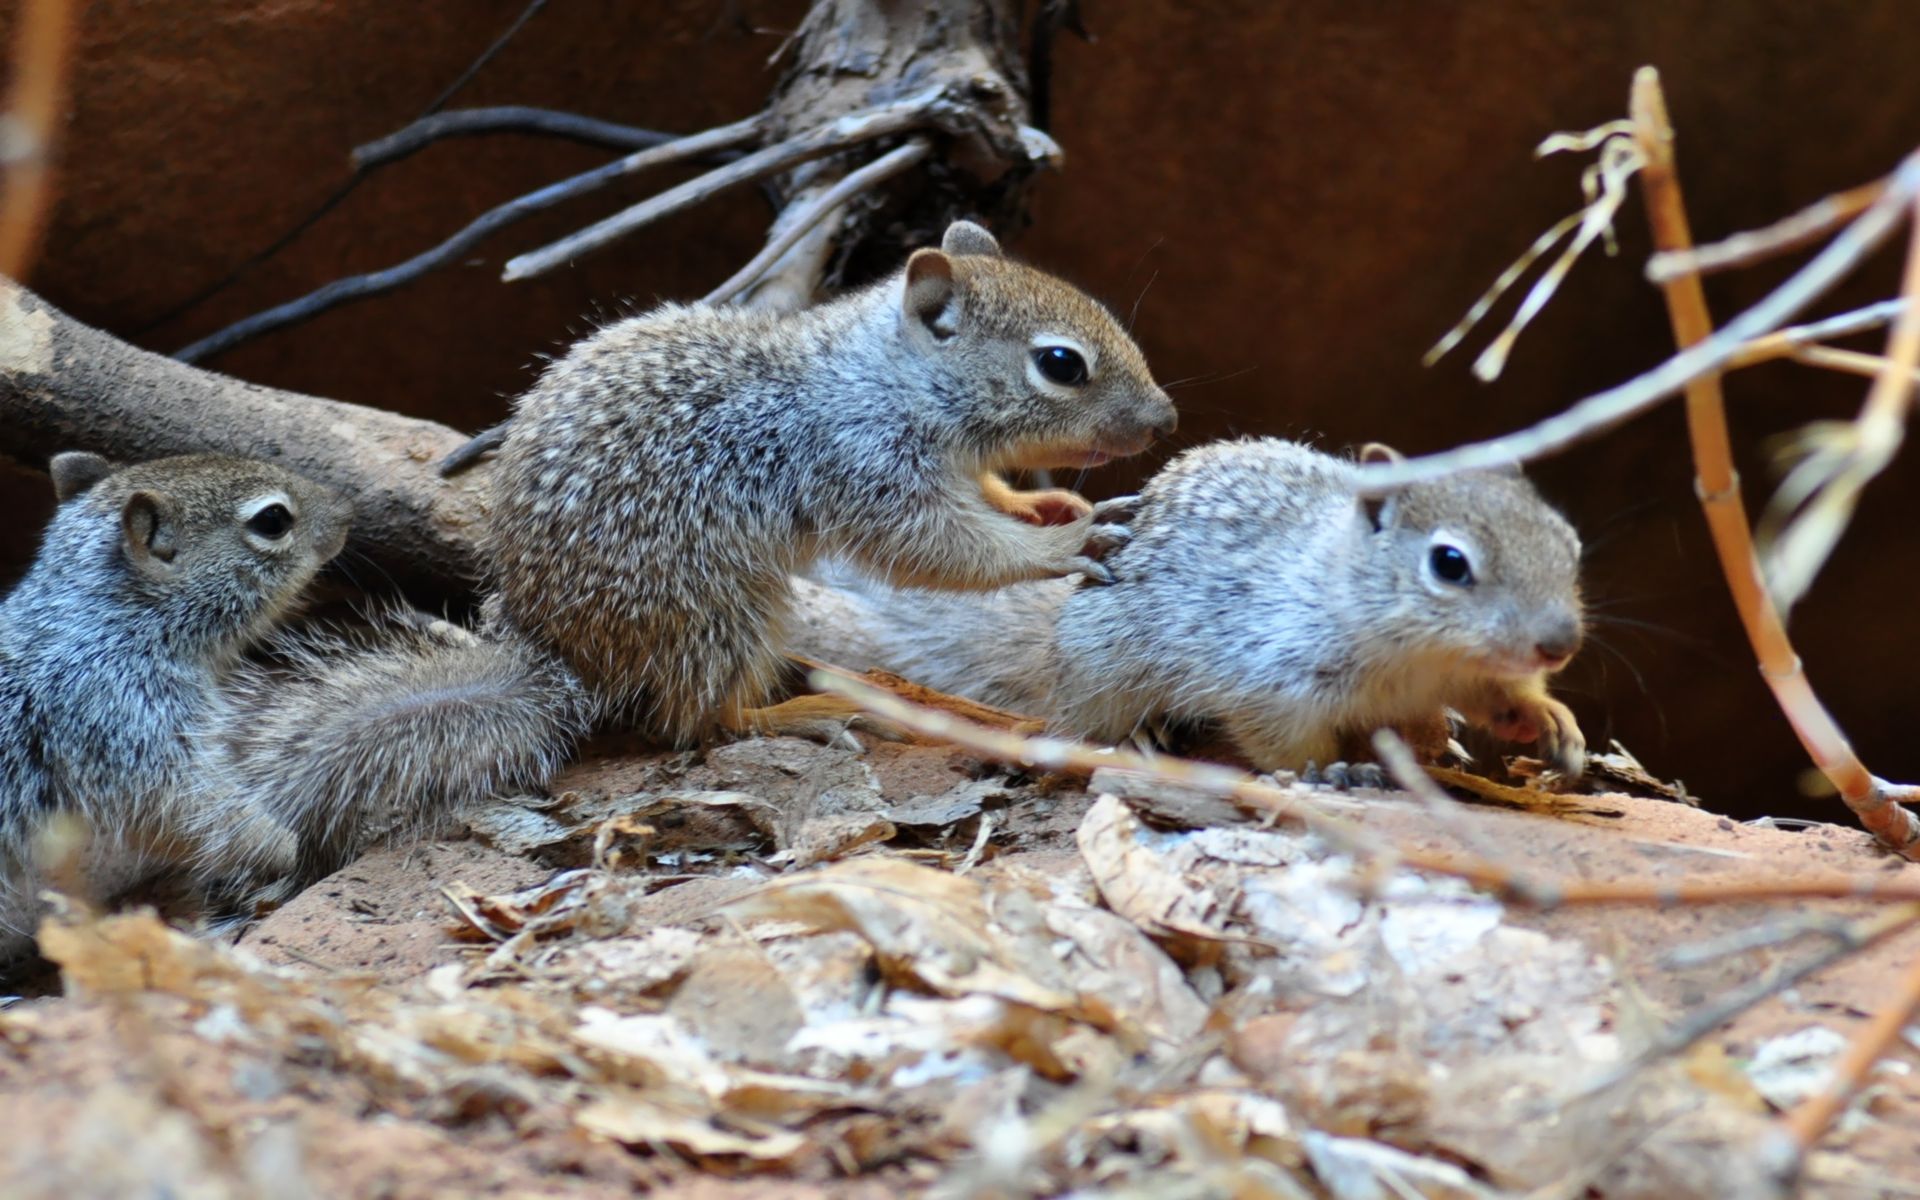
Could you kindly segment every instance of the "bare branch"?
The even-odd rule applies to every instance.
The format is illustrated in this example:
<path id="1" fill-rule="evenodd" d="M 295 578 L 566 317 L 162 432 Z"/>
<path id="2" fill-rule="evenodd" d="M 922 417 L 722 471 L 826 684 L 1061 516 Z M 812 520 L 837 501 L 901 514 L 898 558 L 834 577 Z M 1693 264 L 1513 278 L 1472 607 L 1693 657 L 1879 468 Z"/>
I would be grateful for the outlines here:
<path id="1" fill-rule="evenodd" d="M 610 243 L 647 224 L 700 203 L 724 190 L 774 175 L 792 167 L 854 145 L 925 126 L 930 113 L 944 96 L 944 88 L 934 88 L 908 99 L 841 118 L 758 151 L 655 196 L 547 246 L 509 260 L 501 277 L 507 283 L 537 276 Z"/>
<path id="2" fill-rule="evenodd" d="M 1695 467 L 1695 484 L 1723 574 L 1764 678 L 1811 760 L 1871 832 L 1903 854 L 1915 842 L 1910 818 L 1886 799 L 1833 717 L 1814 693 L 1786 631 L 1782 610 L 1761 583 L 1763 575 L 1735 471 L 1720 375 L 1709 371 L 1686 384 L 1687 420 Z M 1691 234 L 1673 152 L 1674 137 L 1657 71 L 1647 66 L 1635 74 L 1631 104 L 1637 139 L 1646 162 L 1641 177 L 1653 242 L 1660 251 L 1683 251 L 1691 246 Z M 1683 352 L 1710 339 L 1713 327 L 1700 277 L 1682 273 L 1662 286 L 1676 342 Z M 1829 330 L 1858 320 L 1858 313 L 1820 323 Z M 1796 343 L 1783 332 L 1772 336 L 1790 350 Z M 1910 308 L 1898 308 L 1903 322 Z"/>
<path id="3" fill-rule="evenodd" d="M 351 158 L 355 171 L 367 171 L 407 157 L 427 145 L 449 138 L 504 133 L 531 133 L 629 152 L 658 146 L 677 140 L 678 135 L 602 120 L 560 110 L 518 105 L 457 109 L 429 115 L 390 134 L 353 149 Z"/>
<path id="4" fill-rule="evenodd" d="M 1763 228 L 1736 234 L 1718 243 L 1684 249 L 1662 249 L 1650 258 L 1645 273 L 1648 281 L 1662 286 L 1686 275 L 1707 275 L 1746 265 L 1802 247 L 1860 215 L 1884 193 L 1889 181 L 1882 179 L 1826 197 L 1803 210 Z"/>
<path id="5" fill-rule="evenodd" d="M 925 160 L 932 146 L 925 138 L 916 138 L 843 178 L 797 211 L 791 208 L 782 214 L 784 229 L 743 267 L 704 298 L 703 303 L 715 305 L 725 304 L 750 287 L 784 254 L 814 228 L 854 197 Z"/>
<path id="6" fill-rule="evenodd" d="M 305 319 L 349 301 L 384 293 L 460 258 L 491 233 L 524 218 L 634 172 L 731 148 L 757 135 L 761 119 L 756 117 L 644 150 L 522 196 L 490 210 L 439 245 L 394 266 L 374 272 L 333 281 L 306 296 L 243 319 L 178 351 L 174 357 L 184 362 L 196 363 L 259 335 Z"/>
<path id="7" fill-rule="evenodd" d="M 1813 259 L 1767 297 L 1731 321 L 1718 332 L 1636 378 L 1586 398 L 1565 411 L 1522 431 L 1403 462 L 1364 466 L 1357 471 L 1360 490 L 1375 495 L 1468 470 L 1504 467 L 1556 453 L 1645 411 L 1702 375 L 1722 370 L 1750 340 L 1772 332 L 1821 295 L 1868 256 L 1906 219 L 1906 211 L 1920 190 L 1920 153 L 1904 159 L 1884 194 Z"/>

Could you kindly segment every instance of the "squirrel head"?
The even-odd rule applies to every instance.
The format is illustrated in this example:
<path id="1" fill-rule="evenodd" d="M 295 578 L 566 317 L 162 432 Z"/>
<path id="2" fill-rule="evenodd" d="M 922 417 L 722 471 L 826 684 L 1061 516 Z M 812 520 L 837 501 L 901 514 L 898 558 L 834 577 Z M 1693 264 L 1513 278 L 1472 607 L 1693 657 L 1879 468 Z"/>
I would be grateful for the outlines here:
<path id="1" fill-rule="evenodd" d="M 967 429 L 986 469 L 1093 466 L 1144 450 L 1155 437 L 1171 433 L 1177 421 L 1171 401 L 1154 380 L 1139 349 L 1106 308 L 1066 282 L 1007 258 L 987 229 L 958 220 L 947 229 L 940 248 L 915 251 L 898 278 L 903 333 L 911 349 L 968 397 Z"/>
<path id="2" fill-rule="evenodd" d="M 1372 552 L 1367 557 L 1371 591 L 1382 589 L 1407 609 L 1403 626 L 1437 642 L 1430 648 L 1498 678 L 1525 678 L 1560 670 L 1581 646 L 1583 623 L 1579 578 L 1580 542 L 1572 526 L 1543 500 L 1518 470 L 1466 473 L 1356 502 Z M 1398 461 L 1399 454 L 1375 443 L 1361 450 L 1362 463 Z"/>
<path id="3" fill-rule="evenodd" d="M 324 564 L 344 547 L 352 507 L 329 490 L 288 470 L 260 461 L 215 455 L 181 456 L 121 467 L 93 453 L 69 452 L 55 456 L 49 467 L 61 511 L 55 522 L 80 529 L 106 556 L 116 584 L 156 609 L 174 615 L 183 637 L 200 636 L 213 646 L 236 652 L 285 613 Z"/>

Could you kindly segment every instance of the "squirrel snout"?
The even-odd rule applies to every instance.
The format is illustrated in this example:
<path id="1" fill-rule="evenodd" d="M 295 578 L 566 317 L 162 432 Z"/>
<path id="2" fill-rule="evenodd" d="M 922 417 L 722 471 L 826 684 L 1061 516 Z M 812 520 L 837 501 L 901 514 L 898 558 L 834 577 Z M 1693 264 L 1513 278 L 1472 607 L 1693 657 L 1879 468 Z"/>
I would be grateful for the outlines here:
<path id="1" fill-rule="evenodd" d="M 1564 617 L 1541 630 L 1534 649 L 1549 670 L 1557 669 L 1570 660 L 1580 647 L 1582 639 L 1581 628 L 1576 618 Z"/>

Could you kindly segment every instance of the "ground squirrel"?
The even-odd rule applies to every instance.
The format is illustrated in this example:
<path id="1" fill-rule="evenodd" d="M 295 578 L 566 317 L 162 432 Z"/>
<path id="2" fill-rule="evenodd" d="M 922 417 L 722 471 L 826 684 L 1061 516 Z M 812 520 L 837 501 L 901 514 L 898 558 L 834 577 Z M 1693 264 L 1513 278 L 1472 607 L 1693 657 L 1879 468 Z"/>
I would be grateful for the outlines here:
<path id="1" fill-rule="evenodd" d="M 1203 723 L 1219 728 L 1259 770 L 1326 765 L 1378 727 L 1428 732 L 1447 708 L 1509 740 L 1534 743 L 1568 775 L 1584 769 L 1584 739 L 1570 711 L 1547 693 L 1546 679 L 1570 660 L 1582 641 L 1578 537 L 1517 472 L 1461 475 L 1373 500 L 1355 498 L 1353 462 L 1285 441 L 1262 439 L 1208 445 L 1180 455 L 1146 485 L 1131 523 L 1132 538 L 1106 558 L 1112 585 L 1085 589 L 1064 580 L 1031 583 L 974 598 L 889 589 L 840 576 L 802 591 L 800 651 L 853 667 L 882 666 L 936 687 L 1050 719 L 1069 732 L 1115 742 L 1164 724 Z M 1391 457 L 1385 448 L 1368 447 L 1363 459 Z"/>
<path id="2" fill-rule="evenodd" d="M 1174 410 L 1128 335 L 1102 306 L 1062 281 L 1007 259 L 984 228 L 957 221 L 937 249 L 920 249 L 888 280 L 796 314 L 672 304 L 610 326 L 574 346 L 519 402 L 495 470 L 488 542 L 494 612 L 503 626 L 562 658 L 611 714 L 679 745 L 694 743 L 768 698 L 779 671 L 792 573 L 831 552 L 900 584 L 973 589 L 1102 569 L 1091 558 L 1110 544 L 1083 500 L 1069 492 L 1015 492 L 998 474 L 1009 469 L 1092 465 L 1136 452 L 1175 426 Z"/>
<path id="3" fill-rule="evenodd" d="M 349 505 L 318 485 L 270 464 L 215 455 L 172 458 L 120 469 L 95 455 L 70 452 L 51 463 L 59 507 L 31 570 L 0 606 L 0 960 L 19 957 L 31 939 L 42 878 L 35 837 L 62 813 L 74 818 L 73 877 L 58 880 L 104 902 L 162 881 L 209 902 L 271 897 L 340 865 L 383 826 L 417 827 L 470 798 L 543 782 L 572 746 L 584 711 L 577 682 L 522 645 L 495 643 L 425 617 L 385 621 L 357 639 L 316 629 L 292 634 L 279 626 L 320 568 L 342 548 L 350 519 Z M 242 656 L 265 645 L 271 650 L 260 662 Z"/>
<path id="4" fill-rule="evenodd" d="M 217 719 L 220 691 L 247 649 L 267 632 L 344 542 L 350 509 L 329 491 L 269 464 L 215 456 L 181 457 L 118 470 L 95 454 L 69 453 L 54 458 L 50 469 L 60 505 L 28 574 L 0 605 L 0 949 L 17 953 L 31 932 L 38 880 L 31 843 L 47 818 L 64 812 L 80 819 L 88 834 L 76 860 L 96 894 L 111 895 L 155 872 L 291 865 L 296 851 L 293 834 L 254 805 L 198 790 L 195 733 Z"/>

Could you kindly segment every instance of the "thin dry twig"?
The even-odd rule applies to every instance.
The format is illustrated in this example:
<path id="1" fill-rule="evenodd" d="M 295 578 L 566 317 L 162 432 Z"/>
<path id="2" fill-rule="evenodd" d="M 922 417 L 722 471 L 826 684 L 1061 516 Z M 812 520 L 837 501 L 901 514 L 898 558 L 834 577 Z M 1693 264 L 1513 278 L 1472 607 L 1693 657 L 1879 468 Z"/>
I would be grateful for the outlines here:
<path id="1" fill-rule="evenodd" d="M 1783 616 L 1766 589 L 1732 459 L 1731 440 L 1719 374 L 1708 371 L 1686 385 L 1686 410 L 1699 496 L 1723 574 L 1765 680 L 1810 758 L 1867 826 L 1883 842 L 1910 857 L 1920 831 L 1896 804 L 1876 802 L 1877 782 L 1860 761 L 1839 726 L 1815 694 L 1786 631 Z M 1661 251 L 1687 250 L 1692 241 L 1673 151 L 1674 137 L 1657 71 L 1647 66 L 1634 76 L 1630 108 L 1644 163 L 1640 178 L 1654 244 Z M 1714 336 L 1702 282 L 1697 274 L 1679 274 L 1662 285 L 1676 342 L 1684 353 Z M 1905 320 L 1913 308 L 1902 306 L 1898 319 Z"/>
<path id="2" fill-rule="evenodd" d="M 52 144 L 66 91 L 77 12 L 73 0 L 27 0 L 18 11 L 13 83 L 0 124 L 0 164 L 4 164 L 4 205 L 0 207 L 0 276 L 22 279 L 37 249 L 52 197 Z"/>
<path id="3" fill-rule="evenodd" d="M 518 132 L 555 137 L 627 152 L 650 148 L 676 140 L 678 135 L 594 118 L 562 110 L 519 105 L 457 109 L 430 114 L 390 134 L 355 148 L 350 155 L 355 172 L 367 171 L 402 159 L 433 143 L 447 138 Z"/>
<path id="4" fill-rule="evenodd" d="M 1920 152 L 1909 155 L 1891 177 L 1887 190 L 1823 250 L 1774 291 L 1711 336 L 1636 378 L 1585 398 L 1569 408 L 1524 430 L 1431 455 L 1359 468 L 1358 486 L 1367 494 L 1380 494 L 1468 470 L 1501 468 L 1556 453 L 1631 418 L 1676 393 L 1698 376 L 1724 370 L 1749 342 L 1770 333 L 1823 294 L 1877 248 L 1905 219 L 1916 196 L 1920 196 Z"/>
<path id="5" fill-rule="evenodd" d="M 781 214 L 785 228 L 747 263 L 703 299 L 703 303 L 715 305 L 727 303 L 752 286 L 776 262 L 808 233 L 853 198 L 920 163 L 931 153 L 931 143 L 923 138 L 916 138 L 844 177 L 797 212 Z"/>
<path id="6" fill-rule="evenodd" d="M 243 319 L 181 349 L 172 356 L 183 362 L 196 363 L 259 335 L 305 319 L 349 301 L 384 293 L 459 259 L 489 235 L 510 224 L 635 172 L 728 150 L 759 135 L 761 118 L 756 117 L 651 147 L 511 200 L 484 213 L 445 241 L 401 263 L 382 270 L 332 281 L 307 295 Z"/>
<path id="7" fill-rule="evenodd" d="M 1388 845 L 1363 827 L 1310 806 L 1298 793 L 1259 782 L 1240 770 L 1163 755 L 1152 756 L 1055 737 L 1032 737 L 988 727 L 900 699 L 837 671 L 816 670 L 808 676 L 814 689 L 844 698 L 903 729 L 960 747 L 988 759 L 1069 774 L 1087 775 L 1103 770 L 1228 797 L 1246 809 L 1274 819 L 1296 821 L 1350 854 L 1462 880 L 1504 901 L 1544 911 L 1569 906 L 1651 905 L 1666 906 L 1800 899 L 1841 899 L 1920 902 L 1920 879 L 1874 875 L 1811 875 L 1763 880 L 1660 882 L 1597 882 L 1531 878 L 1489 860 L 1452 856 Z M 1411 791 L 1439 787 L 1420 770 L 1394 777 Z"/>
<path id="8" fill-rule="evenodd" d="M 1645 271 L 1647 281 L 1662 286 L 1687 275 L 1702 276 L 1744 266 L 1803 247 L 1858 216 L 1879 199 L 1889 184 L 1885 178 L 1825 197 L 1811 206 L 1761 229 L 1741 232 L 1719 242 L 1700 246 L 1662 248 L 1649 258 Z"/>
<path id="9" fill-rule="evenodd" d="M 1779 1128 L 1791 1150 L 1790 1162 L 1800 1163 L 1808 1152 L 1829 1131 L 1854 1094 L 1860 1090 L 1876 1063 L 1893 1047 L 1920 1007 L 1920 957 L 1916 957 L 1902 976 L 1891 998 L 1858 1033 L 1835 1065 L 1827 1086 L 1781 1117 Z"/>
<path id="10" fill-rule="evenodd" d="M 1741 984 L 1710 1003 L 1687 1013 L 1682 1019 L 1658 1033 L 1643 1048 L 1581 1090 L 1583 1094 L 1597 1094 L 1625 1080 L 1656 1061 L 1681 1054 L 1742 1013 L 1831 966 L 1920 923 L 1920 903 L 1895 906 L 1850 923 L 1831 933 L 1835 943 L 1785 968 Z"/>
<path id="11" fill-rule="evenodd" d="M 800 164 L 866 142 L 923 127 L 929 114 L 944 96 L 944 88 L 933 88 L 907 99 L 849 115 L 757 151 L 643 201 L 542 248 L 514 257 L 504 266 L 502 281 L 512 282 L 537 276 L 603 247 L 645 225 L 698 204 L 727 189 L 774 175 Z"/>

